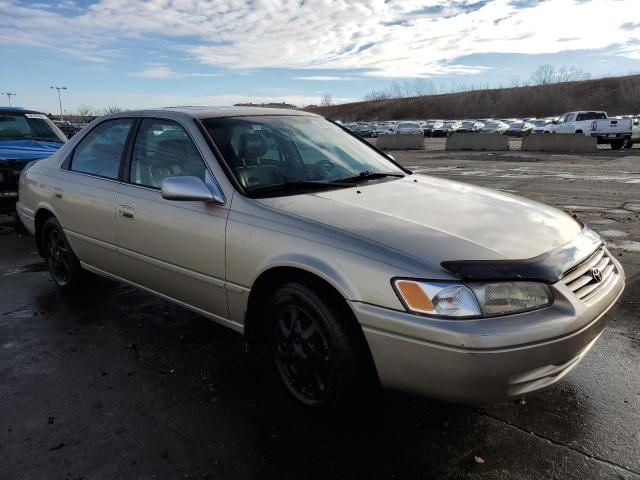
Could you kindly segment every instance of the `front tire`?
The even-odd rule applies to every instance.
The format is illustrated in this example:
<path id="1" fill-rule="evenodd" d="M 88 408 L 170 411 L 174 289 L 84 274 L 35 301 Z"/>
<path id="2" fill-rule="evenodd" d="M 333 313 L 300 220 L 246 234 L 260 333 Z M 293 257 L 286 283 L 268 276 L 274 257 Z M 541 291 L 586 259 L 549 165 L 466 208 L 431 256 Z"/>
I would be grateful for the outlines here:
<path id="1" fill-rule="evenodd" d="M 286 388 L 293 397 L 306 406 L 320 408 L 338 408 L 350 405 L 367 384 L 365 366 L 367 358 L 363 355 L 361 344 L 355 336 L 351 322 L 355 321 L 341 305 L 322 294 L 320 290 L 298 282 L 291 282 L 283 285 L 275 293 L 267 310 L 269 322 L 271 352 L 275 370 Z"/>
<path id="2" fill-rule="evenodd" d="M 42 235 L 43 254 L 52 278 L 58 287 L 64 291 L 70 291 L 78 289 L 82 284 L 83 271 L 78 260 L 69 243 L 60 224 L 54 217 L 47 219 L 43 226 Z"/>

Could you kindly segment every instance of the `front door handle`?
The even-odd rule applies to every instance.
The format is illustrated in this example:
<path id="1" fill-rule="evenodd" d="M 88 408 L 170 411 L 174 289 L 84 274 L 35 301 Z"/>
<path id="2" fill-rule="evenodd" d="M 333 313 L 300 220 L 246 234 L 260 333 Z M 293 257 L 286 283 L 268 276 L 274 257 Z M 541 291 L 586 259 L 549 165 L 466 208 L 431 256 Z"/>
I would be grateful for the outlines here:
<path id="1" fill-rule="evenodd" d="M 123 218 L 129 219 L 133 219 L 135 215 L 135 210 L 131 207 L 126 206 L 124 205 L 120 205 L 119 208 L 119 215 Z"/>

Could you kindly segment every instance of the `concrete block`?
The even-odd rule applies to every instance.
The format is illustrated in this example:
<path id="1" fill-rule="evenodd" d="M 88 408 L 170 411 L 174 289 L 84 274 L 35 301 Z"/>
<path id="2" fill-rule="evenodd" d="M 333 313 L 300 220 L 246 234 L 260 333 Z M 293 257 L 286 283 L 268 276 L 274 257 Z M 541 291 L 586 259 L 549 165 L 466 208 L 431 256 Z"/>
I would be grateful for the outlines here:
<path id="1" fill-rule="evenodd" d="M 383 150 L 420 150 L 424 149 L 424 137 L 420 134 L 395 134 L 391 135 L 382 135 L 377 138 L 376 145 L 377 148 Z"/>
<path id="2" fill-rule="evenodd" d="M 526 151 L 543 151 L 566 152 L 593 152 L 597 150 L 597 138 L 586 136 L 582 134 L 554 134 L 546 133 L 544 134 L 532 134 L 523 138 L 521 150 Z"/>
<path id="3" fill-rule="evenodd" d="M 505 135 L 490 133 L 455 133 L 447 138 L 445 150 L 467 150 L 484 151 L 488 150 L 493 151 L 509 151 L 509 138 Z"/>

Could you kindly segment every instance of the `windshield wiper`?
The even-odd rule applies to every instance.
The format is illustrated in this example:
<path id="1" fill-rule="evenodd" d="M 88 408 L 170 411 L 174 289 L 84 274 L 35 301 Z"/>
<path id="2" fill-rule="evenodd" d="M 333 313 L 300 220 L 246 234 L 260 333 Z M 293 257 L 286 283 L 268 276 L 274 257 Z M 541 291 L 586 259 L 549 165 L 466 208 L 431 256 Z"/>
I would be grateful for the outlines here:
<path id="1" fill-rule="evenodd" d="M 320 188 L 324 189 L 329 188 L 347 188 L 356 186 L 356 184 L 344 182 L 341 179 L 340 183 L 320 181 L 297 180 L 295 181 L 288 181 L 283 183 L 263 186 L 247 189 L 247 192 L 251 194 L 258 193 L 266 193 L 274 191 L 290 191 L 300 189 L 307 189 Z"/>
<path id="2" fill-rule="evenodd" d="M 57 138 L 43 137 L 25 137 L 25 139 L 39 141 L 44 141 L 54 143 L 64 143 L 63 141 Z"/>
<path id="3" fill-rule="evenodd" d="M 381 172 L 363 171 L 355 175 L 338 179 L 336 182 L 352 182 L 360 180 L 367 180 L 379 178 L 390 177 L 404 177 L 405 175 L 401 173 L 391 172 Z"/>
<path id="4" fill-rule="evenodd" d="M 45 137 L 38 137 L 24 136 L 22 137 L 0 137 L 0 141 L 15 141 L 28 140 L 43 141 L 55 143 L 64 143 L 62 140 L 58 139 L 53 139 Z"/>

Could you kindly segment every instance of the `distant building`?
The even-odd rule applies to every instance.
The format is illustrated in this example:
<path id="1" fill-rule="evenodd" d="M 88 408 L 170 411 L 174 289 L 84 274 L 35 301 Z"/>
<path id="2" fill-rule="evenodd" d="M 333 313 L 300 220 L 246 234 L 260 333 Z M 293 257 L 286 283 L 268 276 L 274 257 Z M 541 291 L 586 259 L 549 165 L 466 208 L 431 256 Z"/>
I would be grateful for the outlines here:
<path id="1" fill-rule="evenodd" d="M 251 103 L 240 103 L 233 105 L 240 107 L 253 107 L 272 108 L 297 109 L 297 106 L 283 102 L 279 103 L 263 103 L 259 104 L 249 102 Z"/>

